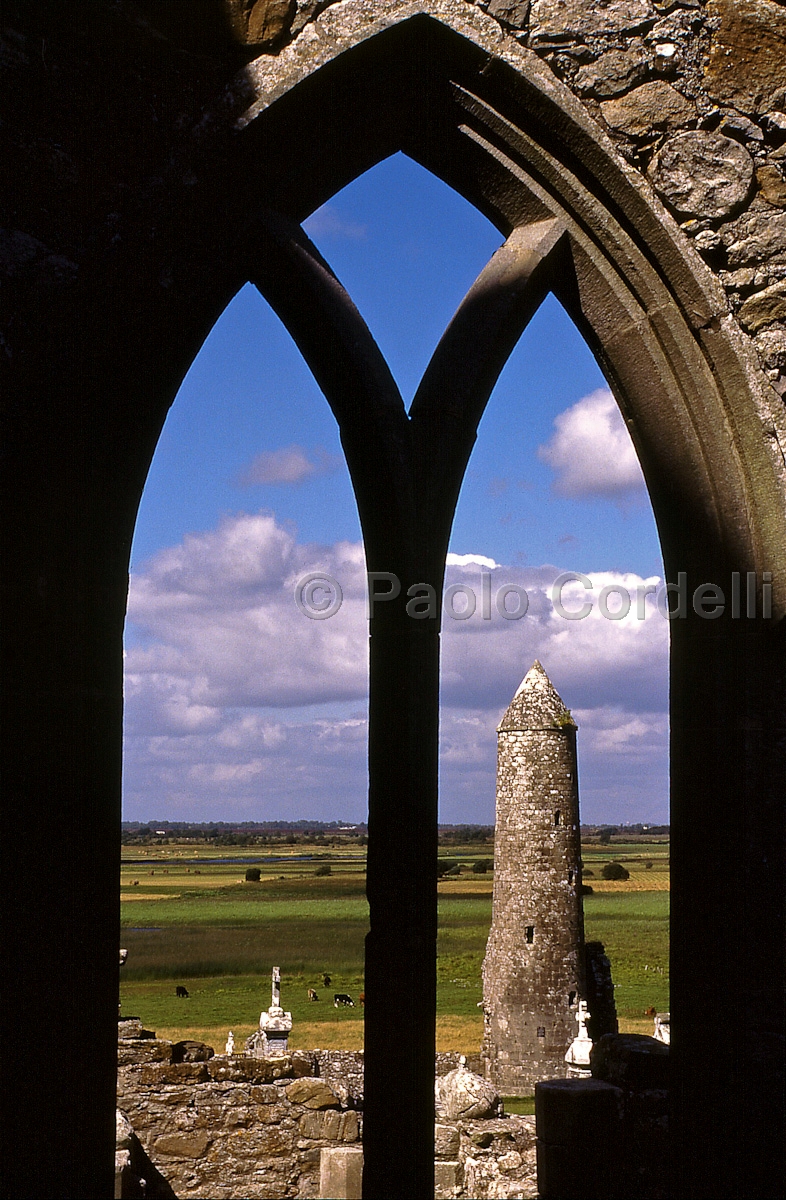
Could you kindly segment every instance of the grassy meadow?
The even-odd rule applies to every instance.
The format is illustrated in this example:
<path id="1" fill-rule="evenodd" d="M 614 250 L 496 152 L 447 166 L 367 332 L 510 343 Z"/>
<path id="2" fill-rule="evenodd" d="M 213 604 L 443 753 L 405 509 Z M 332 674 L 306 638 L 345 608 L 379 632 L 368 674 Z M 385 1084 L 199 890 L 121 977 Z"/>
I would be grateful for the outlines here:
<path id="1" fill-rule="evenodd" d="M 295 1048 L 361 1049 L 362 1043 L 363 942 L 367 927 L 363 847 L 298 846 L 269 854 L 250 848 L 172 845 L 124 848 L 121 880 L 122 945 L 128 948 L 128 961 L 121 971 L 122 1014 L 140 1016 L 145 1026 L 172 1040 L 194 1036 L 221 1048 L 231 1027 L 238 1043 L 256 1028 L 260 1011 L 270 1004 L 270 970 L 278 964 L 282 975 L 282 1005 L 293 1013 L 294 1027 L 290 1044 Z M 584 899 L 586 938 L 603 942 L 612 964 L 621 1029 L 651 1033 L 653 1021 L 643 1015 L 646 1008 L 668 1009 L 668 843 L 615 843 L 610 846 L 584 846 L 583 857 L 592 893 Z M 437 1037 L 438 1049 L 476 1053 L 482 1037 L 481 966 L 491 915 L 492 874 L 472 874 L 472 863 L 490 851 L 457 846 L 444 854 L 462 865 L 462 873 L 439 882 L 438 1000 Z M 602 865 L 615 858 L 630 870 L 630 880 L 619 883 L 601 880 Z M 333 1008 L 332 994 L 346 991 L 355 998 L 356 1008 Z M 244 881 L 246 866 L 258 866 L 263 878 L 257 883 Z M 176 985 L 187 987 L 189 999 L 176 998 Z M 319 1003 L 307 1000 L 310 986 L 318 992 Z M 323 972 L 331 976 L 330 986 L 323 987 Z"/>

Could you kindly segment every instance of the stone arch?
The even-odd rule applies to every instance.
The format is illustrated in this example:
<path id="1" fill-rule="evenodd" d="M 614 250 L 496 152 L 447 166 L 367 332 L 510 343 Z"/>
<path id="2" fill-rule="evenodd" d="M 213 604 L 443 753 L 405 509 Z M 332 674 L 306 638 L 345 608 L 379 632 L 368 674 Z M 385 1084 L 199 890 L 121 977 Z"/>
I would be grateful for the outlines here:
<path id="1" fill-rule="evenodd" d="M 717 281 L 639 174 L 629 167 L 576 100 L 533 55 L 505 36 L 484 14 L 448 6 L 384 5 L 376 22 L 366 9 L 359 24 L 330 9 L 317 74 L 304 81 L 301 61 L 290 92 L 290 62 L 252 64 L 247 73 L 256 95 L 236 120 L 240 128 L 275 126 L 279 103 L 286 128 L 298 127 L 297 95 L 318 96 L 318 74 L 330 71 L 338 102 L 318 138 L 332 149 L 323 177 L 307 150 L 310 183 L 301 182 L 295 164 L 287 182 L 268 199 L 274 208 L 321 203 L 363 166 L 390 149 L 402 149 L 460 191 L 505 232 L 552 218 L 564 232 L 568 248 L 540 285 L 554 290 L 596 353 L 620 403 L 641 458 L 657 520 L 669 579 L 683 572 L 697 582 L 722 580 L 728 596 L 733 572 L 754 573 L 760 593 L 764 571 L 784 581 L 783 413 L 762 377 Z M 707 937 L 706 913 L 696 906 L 695 862 L 702 857 L 699 813 L 720 796 L 721 825 L 731 821 L 742 794 L 759 814 L 743 823 L 757 882 L 746 901 L 781 926 L 780 905 L 767 883 L 767 851 L 761 823 L 781 829 L 766 781 L 771 744 L 766 734 L 744 749 L 737 732 L 744 721 L 764 732 L 768 694 L 777 695 L 783 679 L 772 655 L 782 657 L 784 592 L 780 583 L 772 622 L 725 623 L 721 632 L 692 612 L 672 629 L 672 767 L 674 918 L 673 1006 L 683 1027 L 671 1050 L 682 1085 L 675 1098 L 675 1186 L 678 1194 L 701 1195 L 709 1173 L 731 1196 L 755 1170 L 757 1130 L 765 1128 L 764 1110 L 744 1084 L 751 1106 L 745 1134 L 737 1143 L 722 1138 L 689 1155 L 683 1137 L 706 1095 L 722 1096 L 727 1066 L 709 1071 L 700 1049 L 704 1017 L 695 1001 L 697 975 L 712 977 L 716 991 L 729 997 L 735 990 L 722 964 L 722 936 Z M 760 969 L 758 986 L 746 991 L 747 1054 L 760 1063 L 775 1031 L 771 1015 L 751 1002 L 768 989 Z M 397 57 L 396 83 L 407 77 L 419 103 L 409 107 L 385 75 L 384 62 Z M 703 902 L 719 918 L 729 901 L 707 876 L 701 886 Z M 340 130 L 360 121 L 362 135 L 351 149 L 341 146 Z M 342 94 L 341 65 L 355 84 Z M 778 1095 L 777 1067 L 765 1090 Z M 396 123 L 389 122 L 393 96 L 399 100 Z M 781 962 L 773 940 L 771 962 Z M 739 710 L 743 679 L 745 717 Z"/>
<path id="2" fill-rule="evenodd" d="M 777 581 L 784 558 L 784 432 L 781 419 L 715 277 L 641 176 L 630 168 L 576 98 L 533 53 L 502 33 L 498 23 L 477 9 L 446 3 L 405 3 L 329 9 L 311 27 L 316 47 L 305 62 L 297 41 L 277 57 L 254 60 L 235 84 L 243 98 L 234 125 L 244 131 L 268 120 L 276 131 L 276 105 L 284 104 L 279 124 L 298 129 L 296 160 L 287 161 L 284 181 L 265 200 L 301 219 L 362 170 L 393 149 L 403 149 L 459 191 L 507 234 L 520 224 L 554 216 L 568 232 L 572 262 L 566 278 L 553 280 L 553 288 L 596 353 L 622 406 L 645 471 L 667 559 L 707 552 L 706 569 L 773 570 L 777 612 L 786 612 L 786 584 Z M 302 151 L 296 98 L 305 83 L 315 85 L 302 102 L 312 106 L 323 89 L 329 96 L 337 84 L 331 79 L 320 89 L 318 78 L 325 69 L 355 75 L 357 81 L 329 124 L 333 137 L 320 136 L 332 159 L 327 167 L 314 146 Z M 426 77 L 427 99 L 390 129 L 384 63 L 396 56 L 399 104 L 409 64 Z M 362 124 L 361 148 L 343 146 L 338 133 Z M 361 96 L 366 112 L 360 119 L 348 107 Z M 684 508 L 690 507 L 695 530 L 686 530 Z"/>
<path id="3" fill-rule="evenodd" d="M 156 100 L 158 62 L 193 89 L 202 107 L 197 123 L 173 125 L 162 149 L 152 135 L 125 152 L 138 184 L 130 199 L 125 174 L 97 200 L 95 160 L 35 240 L 22 225 L 12 264 L 34 275 L 15 327 L 9 393 L 16 397 L 9 448 L 10 560 L 19 586 L 8 607 L 17 632 L 5 697 L 12 754 L 6 785 L 12 806 L 29 814 L 44 796 L 35 824 L 61 845 L 69 906 L 53 903 L 52 889 L 30 896 L 39 851 L 14 836 L 8 870 L 19 944 L 5 960 L 15 981 L 8 1077 L 14 1092 L 17 1128 L 8 1194 L 105 1195 L 108 1189 L 117 950 L 116 824 L 119 813 L 121 646 L 128 554 L 136 505 L 165 412 L 195 352 L 233 293 L 249 277 L 296 288 L 285 263 L 271 269 L 270 211 L 296 222 L 377 159 L 402 148 L 480 207 L 504 232 L 556 221 L 560 253 L 535 250 L 516 322 L 552 287 L 599 356 L 631 427 L 649 484 L 671 578 L 683 569 L 723 586 L 730 571 L 773 573 L 774 617 L 705 622 L 692 609 L 672 626 L 673 945 L 675 1197 L 765 1196 L 775 1150 L 766 1133 L 783 1098 L 780 1031 L 783 897 L 772 858 L 783 839 L 784 572 L 783 417 L 714 278 L 642 180 L 549 67 L 492 17 L 462 1 L 360 4 L 344 0 L 306 23 L 287 45 L 241 67 L 228 51 L 219 74 L 227 82 L 217 95 L 213 69 L 155 47 L 141 67 L 107 82 L 103 62 L 88 62 L 86 96 L 95 81 L 121 135 L 124 118 Z M 395 1194 L 429 1196 L 433 1117 L 428 1035 L 433 988 L 404 1033 L 371 999 L 379 979 L 368 989 L 376 1113 L 368 1112 L 369 1153 Z M 59 970 L 71 981 L 59 1009 L 71 1038 L 54 1073 L 43 1045 L 17 1046 L 22 1024 L 46 1025 L 50 976 Z M 408 720 L 434 746 L 436 638 L 403 656 L 431 678 L 426 700 Z M 32 145 L 42 135 L 35 103 L 51 61 L 79 64 L 86 51 L 53 35 L 42 66 L 30 55 Z M 395 1057 L 400 1091 L 412 1097 L 412 1114 L 398 1131 L 410 1152 L 402 1155 L 383 1127 L 393 1110 L 380 1085 Z M 434 824 L 435 755 L 411 752 L 406 770 L 423 778 L 425 825 Z M 719 996 L 737 1027 L 706 1050 L 706 995 Z M 34 1135 L 41 1106 L 72 1113 L 73 1128 L 51 1129 L 45 1150 Z M 61 116 L 64 132 L 91 142 L 93 111 L 86 102 Z M 402 940 L 409 982 L 429 948 Z M 377 898 L 392 918 L 401 899 L 379 873 Z M 403 726 L 401 720 L 372 764 L 372 787 Z M 755 930 L 729 964 L 728 928 Z M 391 661 L 404 627 L 392 621 L 381 661 Z M 380 694 L 379 714 L 400 716 L 400 695 Z M 108 143 L 95 153 L 111 176 L 117 147 Z M 503 338 L 490 348 L 490 371 L 506 349 Z"/>

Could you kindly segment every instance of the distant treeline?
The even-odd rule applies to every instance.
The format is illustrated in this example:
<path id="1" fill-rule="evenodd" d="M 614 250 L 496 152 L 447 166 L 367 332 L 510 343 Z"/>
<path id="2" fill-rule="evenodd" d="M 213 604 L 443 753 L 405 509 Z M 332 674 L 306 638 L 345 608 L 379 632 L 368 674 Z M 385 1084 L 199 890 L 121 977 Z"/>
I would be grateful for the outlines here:
<path id="1" fill-rule="evenodd" d="M 660 825 L 641 823 L 613 825 L 581 825 L 581 839 L 586 842 L 597 841 L 603 844 L 607 844 L 614 838 L 621 840 L 633 838 L 638 841 L 648 839 L 652 837 L 669 837 L 671 827 L 667 824 Z"/>
<path id="2" fill-rule="evenodd" d="M 309 844 L 326 845 L 337 842 L 366 844 L 368 831 L 366 823 L 330 822 L 299 820 L 300 821 L 190 822 L 172 821 L 122 822 L 121 837 L 123 844 L 162 844 L 171 841 L 191 841 L 219 845 Z M 638 823 L 622 825 L 581 825 L 582 839 L 607 844 L 614 838 L 634 837 L 638 840 L 669 835 L 669 826 Z M 448 825 L 439 825 L 439 844 L 447 846 L 494 844 L 494 826 L 469 824 Z"/>
<path id="3" fill-rule="evenodd" d="M 337 841 L 365 844 L 367 840 L 367 827 L 364 823 L 300 821 L 193 822 L 167 821 L 136 822 L 124 821 L 121 826 L 121 840 L 123 844 L 166 844 L 170 842 L 197 842 L 220 846 L 255 845 L 297 845 L 301 843 L 324 845 Z"/>

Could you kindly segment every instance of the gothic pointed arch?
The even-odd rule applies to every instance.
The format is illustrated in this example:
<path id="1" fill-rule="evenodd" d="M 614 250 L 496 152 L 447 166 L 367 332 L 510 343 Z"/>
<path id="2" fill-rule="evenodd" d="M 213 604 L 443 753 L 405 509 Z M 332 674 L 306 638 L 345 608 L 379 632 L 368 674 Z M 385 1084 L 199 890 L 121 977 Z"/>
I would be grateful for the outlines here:
<path id="1" fill-rule="evenodd" d="M 786 426 L 717 281 L 638 172 L 633 171 L 573 95 L 532 52 L 502 34 L 497 23 L 478 10 L 448 4 L 382 3 L 375 6 L 329 8 L 313 25 L 311 53 L 306 61 L 296 42 L 275 58 L 264 56 L 248 65 L 234 85 L 234 136 L 253 139 L 265 162 L 272 148 L 278 167 L 258 180 L 266 204 L 300 220 L 376 160 L 402 149 L 458 190 L 507 234 L 520 225 L 555 217 L 568 234 L 571 262 L 553 288 L 596 353 L 622 408 L 641 459 L 668 563 L 703 554 L 705 570 L 772 570 L 776 611 L 786 611 L 783 481 Z"/>

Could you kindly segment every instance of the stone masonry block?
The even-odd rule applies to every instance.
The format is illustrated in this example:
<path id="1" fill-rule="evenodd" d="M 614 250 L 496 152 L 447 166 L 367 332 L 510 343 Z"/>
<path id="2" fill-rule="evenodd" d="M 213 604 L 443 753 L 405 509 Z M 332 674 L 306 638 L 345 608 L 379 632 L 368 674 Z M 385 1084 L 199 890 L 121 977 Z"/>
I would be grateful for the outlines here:
<path id="1" fill-rule="evenodd" d="M 200 1130 L 169 1135 L 158 1138 L 155 1143 L 155 1153 L 179 1158 L 201 1158 L 205 1153 L 211 1144 L 212 1140 L 208 1133 Z"/>
<path id="2" fill-rule="evenodd" d="M 323 1122 L 323 1131 L 322 1136 L 328 1140 L 338 1140 L 340 1136 L 340 1131 L 341 1115 L 336 1109 L 326 1111 L 322 1114 Z"/>
<path id="3" fill-rule="evenodd" d="M 341 1114 L 340 1129 L 339 1137 L 343 1142 L 354 1142 L 358 1140 L 359 1134 L 359 1123 L 357 1113 L 351 1110 Z"/>
<path id="4" fill-rule="evenodd" d="M 458 1195 L 461 1187 L 461 1167 L 459 1161 L 440 1161 L 435 1163 L 435 1200 L 451 1200 Z"/>
<path id="5" fill-rule="evenodd" d="M 322 1150 L 320 1161 L 320 1197 L 324 1200 L 360 1200 L 362 1193 L 363 1153 L 361 1148 L 351 1147 L 343 1148 L 327 1148 Z"/>
<path id="6" fill-rule="evenodd" d="M 308 1108 L 318 1110 L 339 1107 L 339 1100 L 333 1090 L 323 1080 L 314 1078 L 301 1078 L 288 1085 L 286 1089 L 287 1097 L 291 1103 L 301 1104 Z"/>
<path id="7" fill-rule="evenodd" d="M 435 1128 L 435 1154 L 437 1158 L 455 1158 L 459 1149 L 459 1131 L 452 1126 L 436 1123 Z"/>

